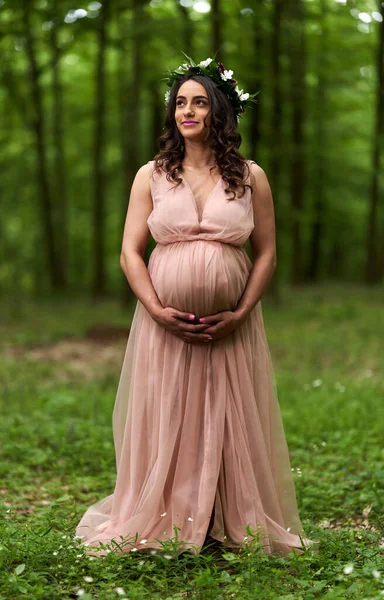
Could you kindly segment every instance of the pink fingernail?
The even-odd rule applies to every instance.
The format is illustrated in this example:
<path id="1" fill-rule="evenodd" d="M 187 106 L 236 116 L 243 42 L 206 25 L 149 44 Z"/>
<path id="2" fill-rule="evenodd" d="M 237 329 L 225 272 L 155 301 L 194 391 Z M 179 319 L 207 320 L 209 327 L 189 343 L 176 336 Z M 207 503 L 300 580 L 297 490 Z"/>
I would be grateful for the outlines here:
<path id="1" fill-rule="evenodd" d="M 195 315 L 191 314 L 189 315 L 189 319 L 194 319 L 195 317 Z"/>
<path id="2" fill-rule="evenodd" d="M 206 318 L 205 320 L 205 317 L 201 317 L 203 318 L 199 318 L 200 323 L 201 322 L 205 322 Z"/>

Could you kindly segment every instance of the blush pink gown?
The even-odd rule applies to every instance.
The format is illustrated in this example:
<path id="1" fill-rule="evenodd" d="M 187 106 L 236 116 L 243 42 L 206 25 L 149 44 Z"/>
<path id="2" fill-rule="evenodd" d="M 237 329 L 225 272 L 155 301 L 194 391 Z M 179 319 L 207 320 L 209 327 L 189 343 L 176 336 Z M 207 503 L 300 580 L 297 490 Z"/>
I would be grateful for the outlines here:
<path id="1" fill-rule="evenodd" d="M 276 391 L 260 301 L 254 308 L 243 325 L 225 338 L 203 344 L 189 344 L 164 329 L 153 320 L 141 302 L 137 301 L 126 350 L 113 413 L 113 431 L 116 455 L 117 477 L 113 493 L 89 507 L 76 528 L 76 534 L 84 545 L 110 544 L 113 538 L 121 545 L 120 551 L 161 547 L 161 541 L 174 537 L 176 525 L 182 546 L 198 553 L 204 543 L 213 509 L 214 519 L 210 536 L 233 548 L 244 546 L 247 525 L 259 535 L 263 553 L 285 555 L 293 549 L 313 547 L 317 542 L 306 538 L 299 517 L 292 472 Z M 235 308 L 244 290 L 252 265 L 244 246 L 254 226 L 251 193 L 249 187 L 242 198 L 227 202 L 224 179 L 220 178 L 208 196 L 200 220 L 195 198 L 186 180 L 176 189 L 163 172 L 155 172 L 151 161 L 153 210 L 146 222 L 157 244 L 150 257 L 148 269 L 152 283 L 162 305 L 193 313 L 198 317 Z M 102 556 L 106 550 L 94 551 Z"/>

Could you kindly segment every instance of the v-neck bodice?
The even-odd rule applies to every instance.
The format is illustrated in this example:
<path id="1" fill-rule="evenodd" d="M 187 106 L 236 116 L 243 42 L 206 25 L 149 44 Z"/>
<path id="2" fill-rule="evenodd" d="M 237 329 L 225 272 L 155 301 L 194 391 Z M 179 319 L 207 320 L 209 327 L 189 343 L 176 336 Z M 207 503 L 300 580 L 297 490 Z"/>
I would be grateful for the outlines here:
<path id="1" fill-rule="evenodd" d="M 197 201 L 195 193 L 192 188 L 189 182 L 185 177 L 183 173 L 180 172 L 179 174 L 182 179 L 184 184 L 189 190 L 193 199 L 199 224 L 203 221 L 205 207 L 208 202 L 210 197 L 216 189 L 216 188 L 222 179 L 221 173 L 218 179 L 211 188 L 206 197 L 202 203 L 202 206 L 199 207 Z M 199 213 L 202 216 L 199 219 Z"/>
<path id="2" fill-rule="evenodd" d="M 153 204 L 153 209 L 147 220 L 148 227 L 155 241 L 160 244 L 170 244 L 176 242 L 198 240 L 216 241 L 231 244 L 235 246 L 244 246 L 254 226 L 251 190 L 247 187 L 243 197 L 232 200 L 232 195 L 225 192 L 226 185 L 221 175 L 206 198 L 200 215 L 193 192 L 188 182 L 181 174 L 182 182 L 177 188 L 173 182 L 167 181 L 165 171 L 155 172 L 154 167 L 154 161 L 149 161 L 151 168 L 150 186 Z M 247 160 L 248 164 L 253 161 Z"/>

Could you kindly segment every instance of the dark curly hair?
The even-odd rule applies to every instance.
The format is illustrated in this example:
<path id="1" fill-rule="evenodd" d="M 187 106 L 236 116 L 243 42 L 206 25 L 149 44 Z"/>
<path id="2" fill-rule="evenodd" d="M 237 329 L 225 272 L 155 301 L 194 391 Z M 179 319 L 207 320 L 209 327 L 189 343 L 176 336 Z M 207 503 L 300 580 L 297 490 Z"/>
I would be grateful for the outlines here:
<path id="1" fill-rule="evenodd" d="M 252 185 L 244 182 L 250 174 L 250 170 L 245 158 L 238 150 L 243 139 L 237 129 L 236 115 L 226 94 L 214 84 L 210 77 L 195 74 L 191 75 L 186 74 L 176 81 L 171 89 L 165 122 L 165 133 L 161 135 L 158 141 L 160 150 L 154 157 L 154 167 L 156 171 L 162 170 L 167 173 L 167 180 L 175 182 L 177 188 L 183 180 L 177 175 L 177 169 L 181 169 L 184 156 L 184 139 L 176 125 L 175 118 L 176 98 L 180 87 L 187 80 L 192 79 L 202 84 L 206 90 L 209 100 L 211 112 L 210 143 L 218 167 L 224 180 L 227 184 L 226 193 L 231 192 L 235 195 L 228 200 L 234 200 L 237 196 L 236 192 L 241 189 L 240 197 L 244 196 L 247 186 L 253 191 Z"/>

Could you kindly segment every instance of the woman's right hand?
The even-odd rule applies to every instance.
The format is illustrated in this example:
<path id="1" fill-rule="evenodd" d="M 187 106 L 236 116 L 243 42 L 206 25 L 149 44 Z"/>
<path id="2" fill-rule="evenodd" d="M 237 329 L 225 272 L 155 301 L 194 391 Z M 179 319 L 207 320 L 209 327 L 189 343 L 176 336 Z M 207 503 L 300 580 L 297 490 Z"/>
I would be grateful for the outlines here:
<path id="1" fill-rule="evenodd" d="M 180 311 L 172 307 L 164 307 L 150 315 L 160 326 L 161 326 L 187 343 L 206 343 L 213 340 L 213 336 L 204 333 L 205 329 L 211 325 L 205 323 L 199 324 L 194 324 L 195 316 L 187 312 Z"/>

